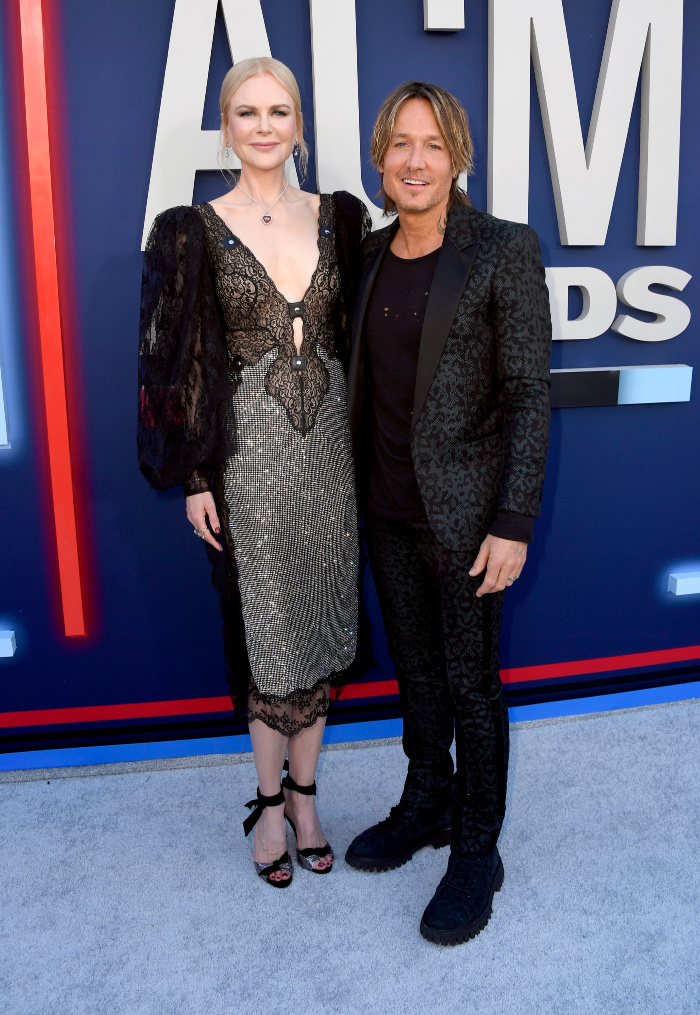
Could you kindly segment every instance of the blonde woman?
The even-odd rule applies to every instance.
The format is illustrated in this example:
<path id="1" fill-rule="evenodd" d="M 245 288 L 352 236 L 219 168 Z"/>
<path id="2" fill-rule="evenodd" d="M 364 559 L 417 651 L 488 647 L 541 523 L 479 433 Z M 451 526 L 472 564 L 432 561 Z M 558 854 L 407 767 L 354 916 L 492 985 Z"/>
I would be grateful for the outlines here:
<path id="1" fill-rule="evenodd" d="M 352 677 L 355 664 L 358 615 L 358 545 L 354 480 L 346 405 L 345 369 L 349 353 L 351 317 L 360 267 L 360 244 L 370 225 L 365 207 L 348 193 L 313 195 L 287 183 L 284 164 L 293 152 L 303 173 L 307 158 L 298 86 L 289 68 L 266 56 L 237 63 L 225 77 L 220 98 L 223 162 L 230 165 L 234 153 L 242 164 L 237 186 L 209 204 L 171 209 L 157 217 L 148 242 L 144 271 L 140 363 L 139 466 L 151 485 L 160 489 L 183 483 L 188 522 L 207 546 L 223 616 L 225 653 L 233 703 L 238 715 L 247 715 L 258 777 L 257 801 L 244 826 L 247 835 L 254 825 L 254 861 L 259 875 L 275 888 L 289 887 L 293 870 L 286 847 L 285 817 L 295 832 L 299 866 L 318 874 L 330 872 L 334 857 L 315 812 L 315 772 L 332 690 Z M 289 774 L 280 782 L 287 753 Z"/>

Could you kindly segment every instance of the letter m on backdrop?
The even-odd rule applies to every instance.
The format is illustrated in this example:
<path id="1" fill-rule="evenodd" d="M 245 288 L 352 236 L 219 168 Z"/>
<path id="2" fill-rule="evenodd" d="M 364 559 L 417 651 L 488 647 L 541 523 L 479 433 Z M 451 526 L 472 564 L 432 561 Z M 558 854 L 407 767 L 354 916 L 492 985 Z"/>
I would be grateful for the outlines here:
<path id="1" fill-rule="evenodd" d="M 613 0 L 587 141 L 584 145 L 562 0 L 490 0 L 489 210 L 500 217 L 527 222 L 529 182 L 530 56 L 533 62 L 547 146 L 561 241 L 564 245 L 601 245 L 605 243 L 641 69 L 641 130 L 637 238 L 638 245 L 673 245 L 676 241 L 680 131 L 683 0 Z"/>

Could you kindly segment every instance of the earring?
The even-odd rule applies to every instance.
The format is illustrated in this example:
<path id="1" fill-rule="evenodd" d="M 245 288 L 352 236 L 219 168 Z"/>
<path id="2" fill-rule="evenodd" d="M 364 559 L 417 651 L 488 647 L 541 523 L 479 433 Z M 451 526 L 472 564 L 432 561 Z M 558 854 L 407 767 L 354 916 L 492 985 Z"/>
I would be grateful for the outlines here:
<path id="1" fill-rule="evenodd" d="M 294 157 L 298 157 L 300 153 L 300 146 L 298 140 L 295 140 L 295 141 L 292 153 Z"/>
<path id="2" fill-rule="evenodd" d="M 226 145 L 225 148 L 224 157 L 229 160 L 231 151 L 232 150 L 230 145 Z"/>

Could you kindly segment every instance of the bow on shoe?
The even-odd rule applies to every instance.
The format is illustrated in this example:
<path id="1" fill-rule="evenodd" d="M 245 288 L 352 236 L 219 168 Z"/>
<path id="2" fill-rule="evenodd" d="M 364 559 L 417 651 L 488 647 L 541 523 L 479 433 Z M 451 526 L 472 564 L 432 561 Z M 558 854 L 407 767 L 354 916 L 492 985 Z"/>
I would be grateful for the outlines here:
<path id="1" fill-rule="evenodd" d="M 271 806 L 276 806 L 284 803 L 284 795 L 282 789 L 275 795 L 271 796 L 266 796 L 262 795 L 258 786 L 256 799 L 249 801 L 244 805 L 248 808 L 254 808 L 251 813 L 243 822 L 244 833 L 247 837 L 261 816 L 264 809 Z"/>

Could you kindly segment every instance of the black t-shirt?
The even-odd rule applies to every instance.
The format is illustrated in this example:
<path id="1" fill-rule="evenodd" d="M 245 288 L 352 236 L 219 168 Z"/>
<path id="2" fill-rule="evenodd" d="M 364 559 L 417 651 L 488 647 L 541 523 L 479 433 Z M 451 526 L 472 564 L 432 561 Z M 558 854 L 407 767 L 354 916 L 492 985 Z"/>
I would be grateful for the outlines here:
<path id="1" fill-rule="evenodd" d="M 410 448 L 410 434 L 418 355 L 427 301 L 440 248 L 425 256 L 414 259 L 399 258 L 388 248 L 376 278 L 367 309 L 364 330 L 371 388 L 373 445 L 369 474 L 368 510 L 381 517 L 394 520 L 416 520 L 425 516 L 413 466 Z M 490 533 L 499 537 L 528 543 L 532 541 L 534 518 L 507 510 L 500 510 L 489 528 Z"/>
<path id="2" fill-rule="evenodd" d="M 368 304 L 364 328 L 372 396 L 373 451 L 370 464 L 368 508 L 372 513 L 388 519 L 415 520 L 423 516 L 424 511 L 414 472 L 410 448 L 410 433 L 420 339 L 429 292 L 440 249 L 415 259 L 399 258 L 388 248 L 378 272 Z"/>

